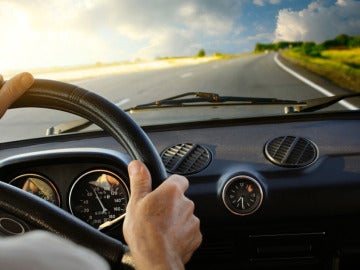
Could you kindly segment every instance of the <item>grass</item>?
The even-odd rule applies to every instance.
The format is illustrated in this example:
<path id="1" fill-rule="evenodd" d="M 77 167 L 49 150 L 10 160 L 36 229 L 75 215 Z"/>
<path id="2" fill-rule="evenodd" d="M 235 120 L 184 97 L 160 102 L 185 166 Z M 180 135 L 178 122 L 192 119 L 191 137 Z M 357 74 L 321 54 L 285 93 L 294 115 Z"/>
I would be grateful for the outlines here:
<path id="1" fill-rule="evenodd" d="M 322 76 L 327 78 L 339 86 L 356 92 L 360 92 L 360 48 L 354 48 L 356 49 L 340 50 L 326 50 L 321 52 L 321 57 L 312 57 L 304 55 L 303 53 L 292 50 L 283 51 L 282 56 L 288 60 L 304 67 Z"/>
<path id="2" fill-rule="evenodd" d="M 163 57 L 156 59 L 159 60 L 172 61 L 191 60 L 199 60 L 201 63 L 201 60 L 208 61 L 212 61 L 223 60 L 228 59 L 241 57 L 247 55 L 249 55 L 244 53 L 240 54 L 229 54 L 215 53 L 211 55 L 197 56 L 192 56 L 194 57 L 189 56 L 171 57 Z"/>

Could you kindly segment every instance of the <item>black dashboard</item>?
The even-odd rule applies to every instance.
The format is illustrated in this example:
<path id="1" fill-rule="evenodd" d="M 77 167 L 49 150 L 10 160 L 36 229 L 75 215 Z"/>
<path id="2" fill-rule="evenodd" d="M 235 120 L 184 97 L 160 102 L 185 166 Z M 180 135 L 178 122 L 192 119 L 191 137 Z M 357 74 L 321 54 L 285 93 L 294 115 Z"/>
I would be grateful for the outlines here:
<path id="1" fill-rule="evenodd" d="M 356 112 L 289 115 L 285 117 L 270 117 L 171 125 L 144 128 L 169 170 L 187 176 L 191 185 L 186 193 L 196 204 L 196 215 L 200 218 L 204 242 L 188 265 L 189 269 L 200 268 L 272 269 L 357 269 L 360 264 L 355 260 L 360 252 L 360 152 L 360 113 Z M 55 196 L 41 194 L 46 199 L 73 213 L 71 195 L 75 185 L 93 173 L 101 172 L 114 177 L 116 183 L 109 193 L 87 189 L 81 186 L 85 191 L 85 197 L 77 198 L 77 204 L 102 196 L 112 200 L 111 196 L 122 197 L 106 203 L 118 203 L 116 215 L 123 213 L 128 197 L 128 180 L 126 168 L 130 158 L 116 141 L 102 132 L 80 133 L 6 143 L 0 144 L 0 171 L 1 181 L 9 183 L 19 182 L 20 187 L 25 184 L 19 180 L 23 175 L 38 178 L 48 183 L 47 191 Z M 104 231 L 111 236 L 122 240 L 121 230 L 117 227 Z M 101 219 L 90 225 L 97 226 L 105 220 Z M 80 212 L 91 211 L 91 207 L 85 207 Z"/>

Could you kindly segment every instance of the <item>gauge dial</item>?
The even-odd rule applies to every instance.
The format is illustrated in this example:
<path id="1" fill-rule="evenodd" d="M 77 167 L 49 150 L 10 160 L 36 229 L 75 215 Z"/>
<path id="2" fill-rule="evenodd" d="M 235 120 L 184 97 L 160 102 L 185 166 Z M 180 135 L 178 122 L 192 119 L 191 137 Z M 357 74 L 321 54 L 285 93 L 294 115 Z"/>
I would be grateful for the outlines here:
<path id="1" fill-rule="evenodd" d="M 36 174 L 24 174 L 17 177 L 10 181 L 10 184 L 17 187 L 22 189 L 52 203 L 57 206 L 60 206 L 60 198 L 59 194 L 57 190 L 50 180 L 40 175 Z"/>
<path id="2" fill-rule="evenodd" d="M 103 170 L 94 170 L 84 174 L 77 179 L 71 189 L 69 197 L 69 204 L 72 214 L 96 228 L 105 222 L 110 221 L 125 213 L 126 208 L 129 198 L 129 191 L 124 181 L 117 175 L 109 171 Z"/>
<path id="3" fill-rule="evenodd" d="M 242 175 L 243 176 L 238 176 L 231 179 L 227 182 L 223 190 L 223 199 L 224 203 L 228 210 L 237 215 L 241 215 L 242 216 L 251 214 L 255 212 L 260 206 L 263 198 L 263 194 L 262 189 L 259 183 L 254 179 L 248 176 Z"/>

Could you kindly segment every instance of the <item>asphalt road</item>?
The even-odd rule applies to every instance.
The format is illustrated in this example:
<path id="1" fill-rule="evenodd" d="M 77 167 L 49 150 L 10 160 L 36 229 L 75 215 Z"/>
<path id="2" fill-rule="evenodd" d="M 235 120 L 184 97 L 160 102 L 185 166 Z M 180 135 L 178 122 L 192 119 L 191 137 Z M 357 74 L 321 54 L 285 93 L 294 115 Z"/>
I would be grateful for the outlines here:
<path id="1" fill-rule="evenodd" d="M 127 74 L 75 82 L 86 88 L 102 95 L 116 103 L 126 100 L 126 107 L 142 103 L 164 98 L 181 93 L 197 91 L 210 92 L 215 92 L 222 95 L 250 96 L 263 97 L 273 97 L 298 100 L 321 97 L 322 94 L 297 79 L 280 68 L 274 61 L 274 54 L 263 54 L 207 63 L 194 66 L 189 66 Z"/>
<path id="2" fill-rule="evenodd" d="M 165 69 L 122 74 L 73 82 L 89 90 L 96 92 L 114 102 L 124 109 L 135 105 L 160 99 L 186 92 L 213 92 L 224 95 L 263 97 L 274 97 L 282 99 L 289 99 L 300 100 L 323 97 L 323 94 L 286 72 L 275 63 L 273 53 L 254 55 L 190 66 L 176 67 Z M 67 114 L 39 109 L 16 109 L 7 114 L 0 122 L 0 142 L 44 135 L 47 127 L 78 118 Z M 266 115 L 269 111 L 269 107 L 256 107 L 257 112 L 262 109 Z M 335 89 L 336 95 L 343 90 Z"/>

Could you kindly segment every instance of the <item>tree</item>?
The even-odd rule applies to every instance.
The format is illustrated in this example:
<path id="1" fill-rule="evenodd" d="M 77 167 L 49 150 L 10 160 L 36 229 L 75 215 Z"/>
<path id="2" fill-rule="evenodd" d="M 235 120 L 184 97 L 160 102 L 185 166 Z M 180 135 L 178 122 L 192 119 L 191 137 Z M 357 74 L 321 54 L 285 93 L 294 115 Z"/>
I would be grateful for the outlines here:
<path id="1" fill-rule="evenodd" d="M 197 55 L 197 57 L 204 57 L 206 54 L 204 49 L 200 49 Z"/>
<path id="2" fill-rule="evenodd" d="M 327 40 L 322 43 L 322 46 L 327 49 L 335 48 L 339 47 L 348 48 L 350 44 L 351 46 L 351 40 L 354 38 L 345 34 L 341 34 L 331 40 Z"/>
<path id="3" fill-rule="evenodd" d="M 360 36 L 356 36 L 352 37 L 349 41 L 349 47 L 351 48 L 360 47 Z"/>

